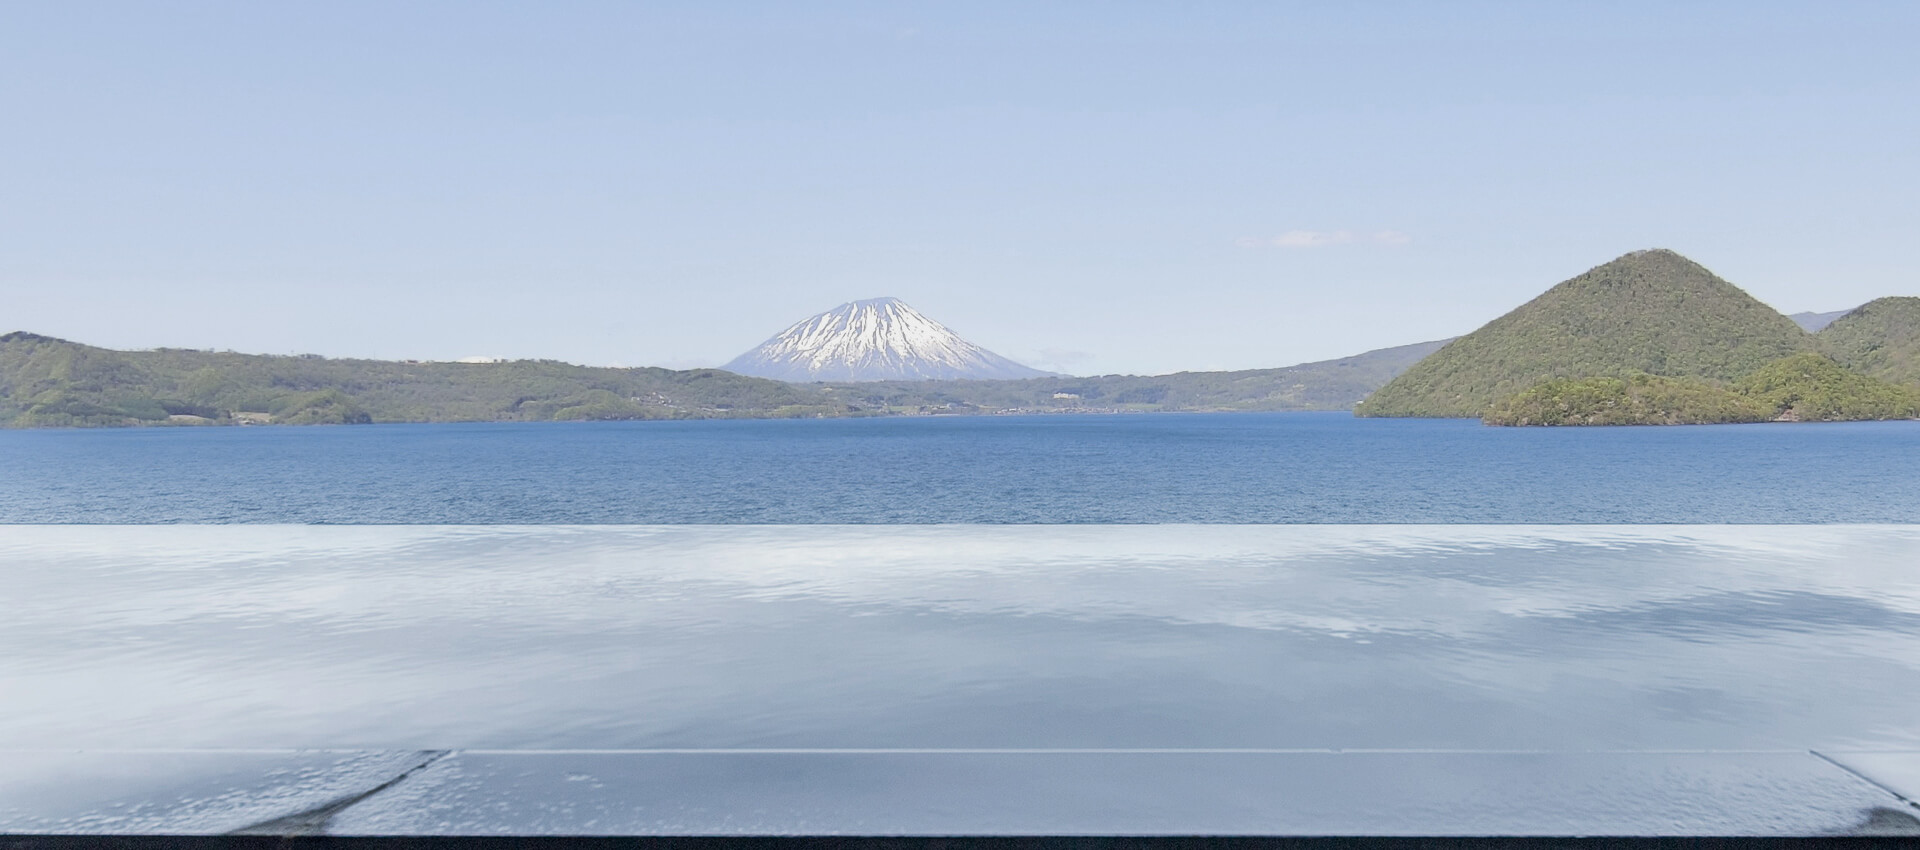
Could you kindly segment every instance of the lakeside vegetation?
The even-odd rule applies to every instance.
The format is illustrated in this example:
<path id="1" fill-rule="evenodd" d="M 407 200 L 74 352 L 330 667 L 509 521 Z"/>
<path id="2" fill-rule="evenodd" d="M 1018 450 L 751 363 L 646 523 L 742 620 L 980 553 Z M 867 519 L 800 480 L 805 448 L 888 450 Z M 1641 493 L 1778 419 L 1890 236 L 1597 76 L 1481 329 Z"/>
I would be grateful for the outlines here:
<path id="1" fill-rule="evenodd" d="M 11 427 L 92 427 L 192 425 L 839 417 L 947 413 L 1346 409 L 1443 343 L 1424 343 L 1280 369 L 1185 373 L 1157 376 L 1054 377 L 1008 381 L 947 381 L 799 384 L 747 377 L 716 369 L 594 368 L 546 360 L 491 363 L 410 362 L 239 354 L 177 349 L 116 351 L 24 332 L 0 335 L 0 425 Z"/>
<path id="2" fill-rule="evenodd" d="M 1517 426 L 1726 424 L 1777 421 L 1852 421 L 1920 418 L 1920 388 L 1900 386 L 1849 371 L 1823 354 L 1805 352 L 1770 363 L 1727 387 L 1698 379 L 1647 375 L 1549 380 L 1492 405 L 1481 419 L 1488 425 Z"/>
<path id="3" fill-rule="evenodd" d="M 1787 421 L 1852 421 L 1920 418 L 1920 387 L 1901 386 L 1849 370 L 1825 355 L 1809 352 L 1776 361 L 1738 380 L 1733 386 L 1735 392 L 1766 407 L 1773 419 Z"/>
<path id="4" fill-rule="evenodd" d="M 1482 417 L 1484 424 L 1507 426 L 1647 425 L 1705 424 L 1767 421 L 1774 418 L 1764 406 L 1730 390 L 1699 380 L 1641 374 L 1624 377 L 1597 377 L 1550 380 L 1493 404 Z"/>

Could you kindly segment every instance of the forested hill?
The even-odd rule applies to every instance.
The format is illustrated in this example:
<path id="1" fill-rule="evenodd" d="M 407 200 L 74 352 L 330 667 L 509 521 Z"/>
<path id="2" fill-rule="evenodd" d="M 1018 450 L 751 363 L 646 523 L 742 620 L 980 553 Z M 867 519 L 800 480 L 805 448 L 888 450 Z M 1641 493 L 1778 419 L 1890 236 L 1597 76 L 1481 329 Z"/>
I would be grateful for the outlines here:
<path id="1" fill-rule="evenodd" d="M 1817 339 L 1823 351 L 1848 368 L 1865 375 L 1898 384 L 1920 385 L 1920 297 L 1887 297 L 1871 301 L 1831 323 L 1818 334 Z"/>
<path id="2" fill-rule="evenodd" d="M 116 351 L 24 332 L 0 335 L 0 427 L 245 424 L 826 417 L 929 413 L 1346 409 L 1445 342 L 1435 341 L 1280 369 L 1028 380 L 799 384 L 746 377 L 716 369 L 596 368 L 543 360 L 484 363 L 410 362 L 237 354 L 178 349 Z"/>
<path id="3" fill-rule="evenodd" d="M 1550 288 L 1540 296 L 1450 344 L 1403 373 L 1355 408 L 1359 416 L 1479 417 L 1494 403 L 1548 380 L 1641 374 L 1726 382 L 1753 372 L 1766 364 L 1815 347 L 1814 338 L 1793 321 L 1683 256 L 1665 249 L 1633 252 Z"/>

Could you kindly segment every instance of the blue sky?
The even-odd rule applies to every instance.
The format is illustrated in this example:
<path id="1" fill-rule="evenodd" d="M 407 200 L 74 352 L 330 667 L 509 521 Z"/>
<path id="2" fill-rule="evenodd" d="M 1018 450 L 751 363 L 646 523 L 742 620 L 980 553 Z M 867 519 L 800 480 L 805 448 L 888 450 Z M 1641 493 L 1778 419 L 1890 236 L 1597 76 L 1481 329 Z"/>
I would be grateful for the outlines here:
<path id="1" fill-rule="evenodd" d="M 0 53 L 0 324 L 124 349 L 160 346 L 393 358 L 546 357 L 596 365 L 717 365 L 803 317 L 852 299 L 896 295 L 982 345 L 1037 366 L 1082 374 L 1276 366 L 1467 332 L 1561 280 L 1638 247 L 1678 249 L 1783 311 L 1843 309 L 1880 295 L 1920 293 L 1920 3 L 909 4 L 357 3 L 9 3 Z"/>

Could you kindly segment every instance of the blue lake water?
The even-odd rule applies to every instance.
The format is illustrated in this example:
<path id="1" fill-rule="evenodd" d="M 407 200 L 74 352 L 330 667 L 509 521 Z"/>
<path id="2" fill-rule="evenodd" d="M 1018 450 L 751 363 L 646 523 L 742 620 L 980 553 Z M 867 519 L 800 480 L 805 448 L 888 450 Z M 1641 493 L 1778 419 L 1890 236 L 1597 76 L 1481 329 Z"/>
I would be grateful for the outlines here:
<path id="1" fill-rule="evenodd" d="M 1575 429 L 1502 429 L 1462 420 L 1362 420 L 1340 413 L 907 418 L 852 420 L 429 425 L 343 427 L 0 431 L 0 523 L 380 523 L 384 524 L 863 523 L 1920 523 L 1920 422 Z"/>

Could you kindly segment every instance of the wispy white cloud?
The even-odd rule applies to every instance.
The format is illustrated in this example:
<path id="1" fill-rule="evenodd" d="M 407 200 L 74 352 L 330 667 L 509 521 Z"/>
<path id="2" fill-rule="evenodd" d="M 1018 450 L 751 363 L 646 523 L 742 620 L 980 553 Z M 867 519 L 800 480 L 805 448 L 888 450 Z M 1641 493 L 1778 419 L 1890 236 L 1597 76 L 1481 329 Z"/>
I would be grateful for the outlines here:
<path id="1" fill-rule="evenodd" d="M 1361 244 L 1386 245 L 1403 245 L 1412 241 L 1408 234 L 1395 230 L 1360 232 L 1349 230 L 1318 231 L 1314 230 L 1290 230 L 1273 237 L 1243 237 L 1235 241 L 1239 246 L 1248 248 L 1275 247 L 1286 249 L 1307 249 L 1338 245 Z"/>
<path id="2" fill-rule="evenodd" d="M 1354 233 L 1346 230 L 1327 231 L 1292 230 L 1281 234 L 1271 240 L 1273 246 L 1287 248 L 1311 248 L 1352 243 L 1356 238 Z"/>

